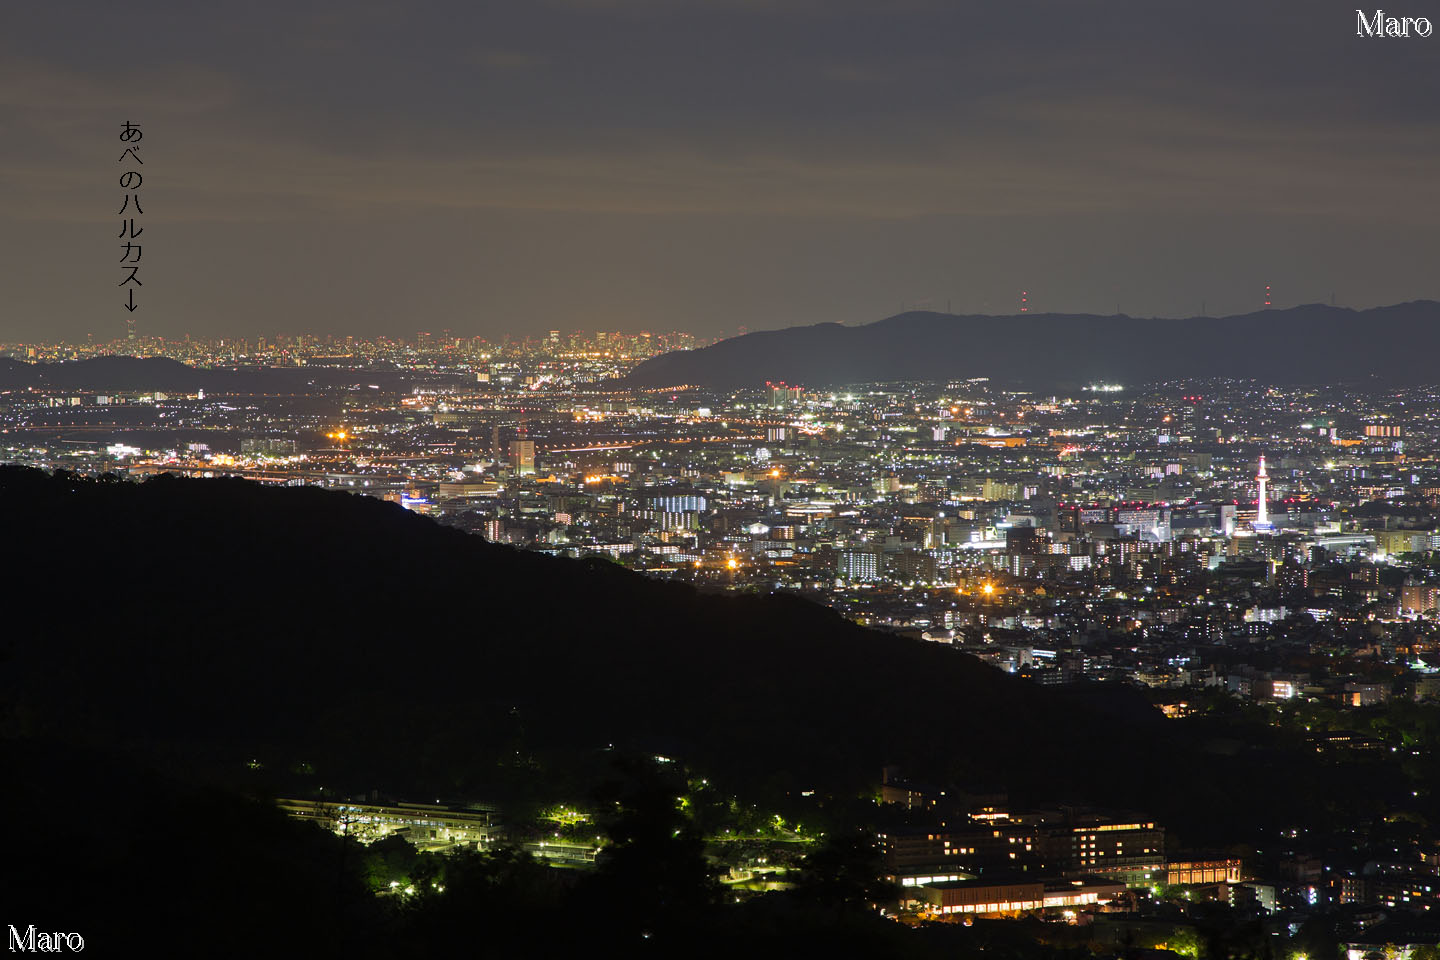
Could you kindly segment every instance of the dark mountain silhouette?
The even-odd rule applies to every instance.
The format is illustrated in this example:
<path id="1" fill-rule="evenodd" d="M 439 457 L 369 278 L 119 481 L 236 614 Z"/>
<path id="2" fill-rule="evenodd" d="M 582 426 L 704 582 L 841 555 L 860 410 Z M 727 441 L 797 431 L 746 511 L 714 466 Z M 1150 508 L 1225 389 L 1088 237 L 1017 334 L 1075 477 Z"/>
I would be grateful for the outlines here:
<path id="1" fill-rule="evenodd" d="M 768 380 L 816 387 L 893 380 L 939 380 L 986 377 L 1002 381 L 1058 386 L 1106 380 L 1129 383 L 1192 377 L 1260 378 L 1272 382 L 1352 382 L 1376 375 L 1390 382 L 1421 382 L 1436 378 L 1433 357 L 1440 353 L 1440 302 L 1418 301 L 1360 311 L 1316 304 L 1221 318 L 1152 319 L 1123 316 L 1032 314 L 1008 316 L 961 316 L 921 311 L 907 312 L 861 327 L 831 323 L 746 334 L 695 351 L 673 352 L 644 361 L 623 382 L 627 386 L 654 388 L 687 384 L 728 388 L 760 386 Z"/>
<path id="2" fill-rule="evenodd" d="M 4 586 L 16 618 L 4 648 L 11 658 L 1 675 L 10 724 L 79 740 L 196 747 L 206 756 L 312 762 L 331 778 L 415 790 L 485 795 L 496 760 L 516 748 L 535 755 L 581 753 L 614 744 L 674 754 L 778 792 L 823 788 L 848 793 L 873 782 L 883 762 L 934 765 L 935 754 L 916 727 L 979 732 L 1003 724 L 1033 758 L 1017 766 L 1013 740 L 979 736 L 943 764 L 951 775 L 1052 784 L 1070 762 L 1066 753 L 1085 737 L 1131 735 L 1092 710 L 1065 719 L 1060 700 L 963 655 L 862 629 L 823 607 L 788 596 L 709 595 L 635 575 L 608 561 L 558 559 L 484 542 L 377 500 L 312 489 L 272 489 L 237 481 L 103 482 L 0 467 L 0 498 L 8 507 L 6 551 L 22 563 Z"/>
<path id="3" fill-rule="evenodd" d="M 0 755 L 12 832 L 0 881 L 19 926 L 81 931 L 101 954 L 153 927 L 214 957 L 280 951 L 352 957 L 441 955 L 482 940 L 500 956 L 529 956 L 639 942 L 636 923 L 656 933 L 656 955 L 727 956 L 765 944 L 874 943 L 875 955 L 901 956 L 918 947 L 898 926 L 798 896 L 729 907 L 700 901 L 684 915 L 627 893 L 653 886 L 653 857 L 695 866 L 684 835 L 627 872 L 620 858 L 566 895 L 529 889 L 524 867 L 472 857 L 445 874 L 453 894 L 407 906 L 369 894 L 358 847 L 286 819 L 262 798 L 271 790 L 344 797 L 376 788 L 394 797 L 504 800 L 519 779 L 547 801 L 587 795 L 617 758 L 665 752 L 747 800 L 839 821 L 869 806 L 881 763 L 900 763 L 919 779 L 1009 787 L 1018 803 L 1073 798 L 1146 811 L 1195 844 L 1254 841 L 1302 815 L 1316 829 L 1387 809 L 1404 787 L 1387 758 L 1344 777 L 1304 744 L 1285 744 L 1262 717 L 1238 754 L 1206 752 L 1209 727 L 1164 719 L 1127 688 L 1093 687 L 1081 695 L 1030 685 L 947 649 L 864 630 L 822 607 L 786 596 L 707 594 L 638 576 L 605 561 L 562 560 L 490 544 L 378 500 L 309 488 L 268 488 L 237 480 L 154 479 L 141 484 L 0 466 L 7 577 L 0 581 Z"/>
<path id="4" fill-rule="evenodd" d="M 8 626 L 0 645 L 0 731 L 231 769 L 254 757 L 273 767 L 308 763 L 330 787 L 380 787 L 402 795 L 494 796 L 516 763 L 565 773 L 607 747 L 672 755 L 758 796 L 779 797 L 809 789 L 844 797 L 872 790 L 881 764 L 896 763 L 929 780 L 1006 785 L 1019 797 L 1149 805 L 1176 826 L 1228 835 L 1231 786 L 1245 782 L 1244 761 L 1228 757 L 1223 777 L 1208 756 L 1125 687 L 1080 697 L 1033 686 L 943 647 L 868 631 L 817 605 L 793 597 L 698 593 L 688 586 L 646 579 L 603 560 L 565 560 L 493 545 L 378 500 L 309 488 L 267 488 L 237 480 L 89 480 L 0 467 L 10 573 L 2 586 Z M 1246 833 L 1285 811 L 1293 791 L 1319 787 L 1308 768 L 1288 771 L 1286 789 L 1247 798 Z M 1166 786 L 1179 775 L 1195 785 L 1181 797 Z M 1255 763 L 1256 778 L 1276 769 L 1273 757 Z"/>

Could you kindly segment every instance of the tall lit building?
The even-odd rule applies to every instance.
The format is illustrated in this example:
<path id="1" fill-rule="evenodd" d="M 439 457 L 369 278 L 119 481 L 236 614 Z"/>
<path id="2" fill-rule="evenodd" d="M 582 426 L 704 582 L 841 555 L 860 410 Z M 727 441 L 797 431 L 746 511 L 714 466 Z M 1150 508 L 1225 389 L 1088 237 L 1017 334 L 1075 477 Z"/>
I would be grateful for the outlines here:
<path id="1" fill-rule="evenodd" d="M 872 550 L 846 550 L 838 553 L 836 566 L 838 578 L 849 581 L 872 582 L 881 580 L 880 555 Z"/>
<path id="2" fill-rule="evenodd" d="M 1269 532 L 1273 530 L 1273 526 L 1268 518 L 1267 485 L 1268 479 L 1264 455 L 1259 458 L 1259 468 L 1256 479 L 1258 484 L 1257 507 L 1257 516 L 1253 526 L 1257 532 Z"/>
<path id="3" fill-rule="evenodd" d="M 768 393 L 769 406 L 774 409 L 780 409 L 800 402 L 802 391 L 802 387 L 789 385 L 783 381 L 777 383 L 768 381 L 766 385 Z"/>
<path id="4" fill-rule="evenodd" d="M 1193 439 L 1199 436 L 1200 423 L 1203 419 L 1201 410 L 1202 398 L 1198 396 L 1185 396 L 1180 409 L 1180 434 L 1185 437 Z"/>
<path id="5" fill-rule="evenodd" d="M 509 446 L 510 466 L 515 473 L 522 476 L 535 474 L 535 444 L 533 440 L 523 439 L 511 440 Z"/>

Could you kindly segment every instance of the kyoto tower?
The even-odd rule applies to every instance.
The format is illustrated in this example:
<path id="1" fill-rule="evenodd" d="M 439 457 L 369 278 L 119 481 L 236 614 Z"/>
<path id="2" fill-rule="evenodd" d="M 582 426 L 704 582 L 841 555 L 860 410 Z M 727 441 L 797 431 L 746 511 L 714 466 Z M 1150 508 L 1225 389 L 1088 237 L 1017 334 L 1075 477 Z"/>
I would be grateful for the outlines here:
<path id="1" fill-rule="evenodd" d="M 1256 478 L 1258 483 L 1257 516 L 1253 526 L 1256 531 L 1271 531 L 1272 526 L 1268 519 L 1267 486 L 1268 477 L 1265 464 L 1265 459 L 1262 454 L 1259 460 L 1259 468 Z"/>

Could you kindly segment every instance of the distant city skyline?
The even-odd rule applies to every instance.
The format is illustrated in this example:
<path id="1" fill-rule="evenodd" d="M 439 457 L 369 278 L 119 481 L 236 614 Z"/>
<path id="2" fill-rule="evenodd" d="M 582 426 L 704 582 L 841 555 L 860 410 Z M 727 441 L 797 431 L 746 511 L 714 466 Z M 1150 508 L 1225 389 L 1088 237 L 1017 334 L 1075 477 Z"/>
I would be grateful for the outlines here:
<path id="1" fill-rule="evenodd" d="M 121 326 L 77 335 L 0 335 L 0 350 L 12 350 L 25 345 L 55 347 L 113 347 L 123 352 L 148 345 L 141 353 L 151 354 L 156 343 L 178 343 L 190 340 L 209 343 L 227 341 L 274 346 L 283 342 L 342 344 L 348 340 L 360 343 L 438 343 L 445 340 L 500 344 L 544 341 L 557 331 L 563 339 L 608 336 L 629 338 L 656 337 L 662 341 L 678 337 L 693 340 L 675 349 L 691 349 L 723 340 L 786 327 L 754 328 L 743 324 L 734 328 L 700 332 L 682 327 L 573 327 L 524 329 L 516 332 L 502 330 L 485 333 L 444 328 L 429 330 L 388 330 L 366 334 L 336 330 L 283 328 L 245 332 L 186 330 L 156 333 L 141 325 L 137 343 L 127 342 L 128 328 L 122 319 Z M 1222 319 L 1317 305 L 1361 312 L 1367 308 L 1316 300 L 1293 305 L 1263 304 L 1253 309 L 1224 314 L 1214 310 L 1174 316 L 1145 315 L 1117 312 L 1015 309 L 1007 312 L 969 313 L 946 305 L 939 308 L 927 301 L 909 304 L 881 316 L 851 322 L 819 320 L 814 323 L 834 323 L 854 327 L 865 326 L 908 313 L 931 313 L 959 318 L 1010 318 L 1027 314 L 1035 319 L 1048 315 L 1166 321 L 1173 320 Z M 1440 302 L 1418 297 L 1414 302 Z M 1394 307 L 1397 303 L 1383 303 L 1376 307 Z M 796 322 L 795 327 L 814 325 Z"/>

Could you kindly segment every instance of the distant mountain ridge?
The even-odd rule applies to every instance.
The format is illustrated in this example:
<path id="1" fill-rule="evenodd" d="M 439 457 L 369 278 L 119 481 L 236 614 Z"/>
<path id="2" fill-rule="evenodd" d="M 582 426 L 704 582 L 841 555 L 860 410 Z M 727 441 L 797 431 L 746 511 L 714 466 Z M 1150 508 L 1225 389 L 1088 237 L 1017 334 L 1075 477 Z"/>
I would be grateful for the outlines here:
<path id="1" fill-rule="evenodd" d="M 686 384 L 722 388 L 757 387 L 769 380 L 817 387 L 892 380 L 939 380 L 978 377 L 1040 385 L 1074 385 L 1104 380 L 1129 382 L 1212 377 L 1255 378 L 1277 383 L 1347 381 L 1380 376 L 1391 382 L 1421 382 L 1440 379 L 1434 357 L 1440 354 L 1440 302 L 1421 300 L 1359 311 L 1316 304 L 1218 318 L 1160 319 L 1086 314 L 958 315 L 913 310 L 858 327 L 829 323 L 746 334 L 694 351 L 672 352 L 644 361 L 621 382 L 629 387 L 656 388 Z"/>

